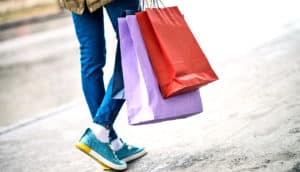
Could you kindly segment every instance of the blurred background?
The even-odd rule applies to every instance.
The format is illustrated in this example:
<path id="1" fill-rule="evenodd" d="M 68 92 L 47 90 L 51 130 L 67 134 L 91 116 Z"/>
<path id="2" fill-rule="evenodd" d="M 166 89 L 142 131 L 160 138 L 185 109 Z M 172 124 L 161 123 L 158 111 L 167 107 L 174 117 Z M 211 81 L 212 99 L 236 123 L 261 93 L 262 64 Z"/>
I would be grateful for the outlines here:
<path id="1" fill-rule="evenodd" d="M 79 58 L 77 41 L 74 34 L 69 13 L 61 10 L 56 0 L 1 0 L 0 3 L 0 97 L 0 107 L 1 111 L 0 118 L 0 128 L 28 120 L 38 116 L 43 113 L 81 98 L 79 75 Z"/>

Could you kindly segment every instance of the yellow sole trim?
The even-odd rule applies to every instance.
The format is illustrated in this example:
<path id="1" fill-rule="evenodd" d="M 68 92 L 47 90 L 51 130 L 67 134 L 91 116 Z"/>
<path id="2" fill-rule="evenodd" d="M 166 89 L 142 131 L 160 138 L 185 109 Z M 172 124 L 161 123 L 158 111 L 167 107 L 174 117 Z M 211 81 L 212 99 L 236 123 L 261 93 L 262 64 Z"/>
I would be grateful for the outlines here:
<path id="1" fill-rule="evenodd" d="M 75 143 L 77 144 L 75 145 L 77 149 L 78 149 L 89 156 L 93 159 L 101 166 L 104 171 L 107 171 L 112 169 L 110 168 L 104 164 L 99 160 L 92 155 L 90 154 L 91 150 L 91 148 L 86 145 L 82 143 L 78 142 L 79 143 Z"/>

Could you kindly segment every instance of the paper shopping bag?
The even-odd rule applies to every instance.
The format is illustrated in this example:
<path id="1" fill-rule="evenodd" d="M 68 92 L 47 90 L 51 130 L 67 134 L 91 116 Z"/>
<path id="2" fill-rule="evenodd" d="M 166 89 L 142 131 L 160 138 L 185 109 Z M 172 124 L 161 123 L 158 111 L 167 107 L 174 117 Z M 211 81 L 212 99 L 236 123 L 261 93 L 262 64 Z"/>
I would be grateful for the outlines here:
<path id="1" fill-rule="evenodd" d="M 183 118 L 202 112 L 202 104 L 199 92 L 198 90 L 166 99 L 163 98 L 160 92 L 158 84 L 153 72 L 149 59 L 137 21 L 135 15 L 130 15 L 125 18 L 118 18 L 121 51 L 121 60 L 123 72 L 125 95 L 129 124 L 133 125 L 158 122 L 167 120 Z"/>
<path id="2" fill-rule="evenodd" d="M 151 62 L 153 68 L 159 84 L 162 95 L 166 98 L 172 96 L 198 89 L 200 87 L 218 79 L 218 78 L 214 71 L 211 67 L 204 53 L 200 47 L 187 24 L 182 15 L 177 7 L 169 7 L 167 8 L 148 8 L 144 11 L 136 13 L 137 19 L 146 45 Z"/>
<path id="3" fill-rule="evenodd" d="M 118 40 L 115 62 L 113 75 L 112 82 L 112 98 L 115 99 L 125 99 L 124 92 L 123 74 L 122 73 L 121 60 L 120 51 L 117 50 L 120 49 L 120 43 Z M 137 11 L 138 10 L 133 10 L 130 9 L 122 11 L 121 16 L 121 17 L 125 17 L 127 15 L 131 15 L 136 13 Z"/>

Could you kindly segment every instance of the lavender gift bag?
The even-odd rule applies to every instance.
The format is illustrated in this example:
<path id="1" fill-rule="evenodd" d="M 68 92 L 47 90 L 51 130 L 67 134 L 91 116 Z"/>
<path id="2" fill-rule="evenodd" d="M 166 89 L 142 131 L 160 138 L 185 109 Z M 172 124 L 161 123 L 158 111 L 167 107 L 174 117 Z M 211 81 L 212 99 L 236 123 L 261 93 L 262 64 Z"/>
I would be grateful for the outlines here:
<path id="1" fill-rule="evenodd" d="M 195 91 L 165 99 L 161 95 L 157 81 L 153 72 L 139 27 L 136 16 L 130 15 L 125 18 L 120 18 L 118 19 L 121 50 L 121 57 L 124 81 L 126 103 L 127 103 L 128 118 L 129 124 L 133 125 L 157 122 L 168 120 L 183 118 L 202 112 L 202 104 L 199 91 Z"/>

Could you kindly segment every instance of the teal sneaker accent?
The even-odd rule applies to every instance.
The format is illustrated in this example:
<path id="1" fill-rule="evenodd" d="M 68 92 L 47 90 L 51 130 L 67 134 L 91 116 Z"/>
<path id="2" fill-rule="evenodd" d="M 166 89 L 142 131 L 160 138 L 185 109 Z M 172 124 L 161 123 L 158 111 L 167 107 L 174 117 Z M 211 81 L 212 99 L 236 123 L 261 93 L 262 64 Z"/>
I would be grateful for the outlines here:
<path id="1" fill-rule="evenodd" d="M 82 151 L 84 151 L 86 153 L 90 156 L 97 161 L 100 161 L 100 165 L 102 163 L 108 167 L 109 167 L 115 170 L 123 170 L 127 168 L 127 163 L 122 160 L 121 160 L 117 157 L 115 153 L 111 148 L 109 143 L 104 143 L 98 140 L 94 134 L 91 129 L 88 128 L 83 135 L 80 140 L 79 143 L 84 145 L 88 147 Z"/>
<path id="2" fill-rule="evenodd" d="M 126 162 L 129 162 L 134 160 L 140 158 L 146 154 L 146 152 L 144 148 L 140 148 L 135 146 L 129 145 L 123 142 L 123 145 L 121 149 L 116 151 L 115 152 L 118 158 Z"/>

